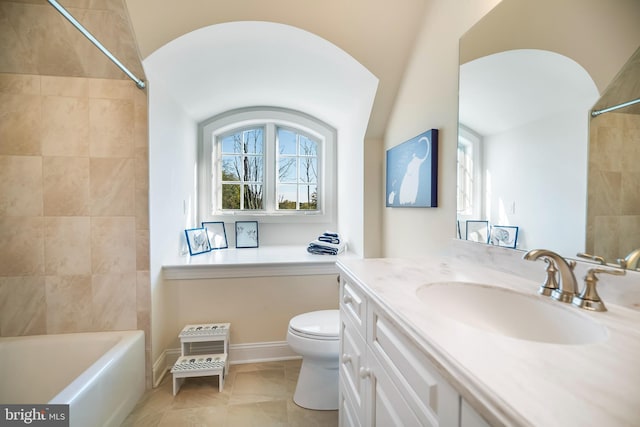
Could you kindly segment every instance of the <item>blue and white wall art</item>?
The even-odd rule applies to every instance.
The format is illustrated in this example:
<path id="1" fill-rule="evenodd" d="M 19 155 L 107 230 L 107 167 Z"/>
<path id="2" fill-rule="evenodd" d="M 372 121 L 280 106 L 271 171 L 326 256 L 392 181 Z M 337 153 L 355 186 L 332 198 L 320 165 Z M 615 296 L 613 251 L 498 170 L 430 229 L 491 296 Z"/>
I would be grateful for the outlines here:
<path id="1" fill-rule="evenodd" d="M 438 129 L 431 129 L 397 146 L 387 150 L 386 157 L 387 172 L 386 183 L 386 207 L 437 207 Z"/>

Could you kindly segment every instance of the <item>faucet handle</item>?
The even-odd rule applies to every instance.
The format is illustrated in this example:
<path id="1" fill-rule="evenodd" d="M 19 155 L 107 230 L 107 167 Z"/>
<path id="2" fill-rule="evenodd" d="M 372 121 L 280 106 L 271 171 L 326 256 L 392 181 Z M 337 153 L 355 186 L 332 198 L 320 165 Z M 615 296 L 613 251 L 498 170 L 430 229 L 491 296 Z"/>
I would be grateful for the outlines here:
<path id="1" fill-rule="evenodd" d="M 553 259 L 545 256 L 544 255 L 543 259 L 548 265 L 546 269 L 546 273 L 547 275 L 545 281 L 539 288 L 538 293 L 545 296 L 550 296 L 555 289 L 556 291 L 559 287 L 557 280 L 557 274 L 558 270 Z"/>
<path id="2" fill-rule="evenodd" d="M 597 292 L 596 287 L 598 279 L 596 275 L 601 273 L 615 275 L 625 275 L 625 270 L 602 268 L 593 268 L 588 270 L 584 279 L 585 281 L 585 286 L 582 292 L 577 296 L 573 298 L 572 304 L 578 307 L 593 311 L 607 311 L 606 307 Z"/>
<path id="3" fill-rule="evenodd" d="M 579 252 L 577 255 L 579 257 L 592 260 L 597 262 L 602 265 L 606 265 L 606 261 L 604 257 L 595 255 L 593 255 L 586 253 Z"/>

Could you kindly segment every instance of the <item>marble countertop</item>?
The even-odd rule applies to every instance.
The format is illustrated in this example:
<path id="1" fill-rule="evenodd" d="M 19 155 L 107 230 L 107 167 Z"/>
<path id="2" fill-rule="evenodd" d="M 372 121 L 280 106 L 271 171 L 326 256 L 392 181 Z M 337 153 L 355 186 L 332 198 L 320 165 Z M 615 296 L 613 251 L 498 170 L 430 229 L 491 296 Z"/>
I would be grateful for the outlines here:
<path id="1" fill-rule="evenodd" d="M 424 284 L 450 281 L 486 284 L 508 288 L 540 298 L 536 293 L 540 283 L 537 276 L 532 280 L 449 257 L 422 257 L 397 259 L 339 259 L 337 265 L 371 293 L 375 302 L 387 310 L 407 331 L 414 341 L 428 353 L 443 375 L 473 407 L 493 425 L 561 427 L 576 426 L 640 426 L 640 312 L 607 302 L 608 312 L 594 313 L 554 301 L 550 301 L 598 321 L 607 328 L 609 336 L 604 342 L 579 345 L 554 344 L 517 339 L 482 330 L 435 312 L 428 312 L 416 296 L 416 290 Z M 545 264 L 540 262 L 540 277 L 544 272 Z M 606 277 L 607 282 L 614 283 L 615 279 Z"/>

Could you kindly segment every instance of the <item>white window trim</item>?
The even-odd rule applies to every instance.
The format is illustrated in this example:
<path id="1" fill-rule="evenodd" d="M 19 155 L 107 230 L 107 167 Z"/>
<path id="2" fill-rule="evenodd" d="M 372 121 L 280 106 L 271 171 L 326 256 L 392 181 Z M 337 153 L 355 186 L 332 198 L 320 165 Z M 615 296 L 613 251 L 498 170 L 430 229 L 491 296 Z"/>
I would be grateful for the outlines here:
<path id="1" fill-rule="evenodd" d="M 463 125 L 459 125 L 459 140 L 462 140 L 471 145 L 472 149 L 473 165 L 474 167 L 472 212 L 469 214 L 464 214 L 458 213 L 458 220 L 467 220 L 480 219 L 483 211 L 482 205 L 484 201 L 482 197 L 483 191 L 482 157 L 481 153 L 482 147 L 482 137 L 471 129 Z"/>
<path id="2" fill-rule="evenodd" d="M 229 111 L 198 124 L 198 217 L 199 221 L 234 221 L 255 220 L 265 223 L 334 223 L 337 210 L 337 165 L 336 152 L 337 136 L 335 130 L 321 121 L 301 112 L 275 107 L 253 107 Z M 319 159 L 320 177 L 318 184 L 318 191 L 321 205 L 319 211 L 293 211 L 217 212 L 210 214 L 214 201 L 211 190 L 215 179 L 210 155 L 215 138 L 220 135 L 240 127 L 264 124 L 266 122 L 294 129 L 299 129 L 320 141 L 321 155 Z M 266 203 L 271 203 L 275 196 L 273 168 L 265 166 Z M 275 165 L 274 153 L 265 152 L 265 165 Z M 274 131 L 274 127 L 266 126 L 265 133 Z M 275 207 L 270 205 L 265 207 L 271 209 Z"/>

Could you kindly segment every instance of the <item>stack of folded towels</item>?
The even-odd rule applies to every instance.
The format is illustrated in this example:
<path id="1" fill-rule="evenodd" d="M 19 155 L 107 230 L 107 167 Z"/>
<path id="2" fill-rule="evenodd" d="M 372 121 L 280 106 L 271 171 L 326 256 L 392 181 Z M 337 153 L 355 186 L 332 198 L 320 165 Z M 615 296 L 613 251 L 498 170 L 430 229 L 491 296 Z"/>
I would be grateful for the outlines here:
<path id="1" fill-rule="evenodd" d="M 316 239 L 309 243 L 307 250 L 310 254 L 336 255 L 344 251 L 345 247 L 345 244 L 338 233 L 329 231 L 326 231 Z"/>

